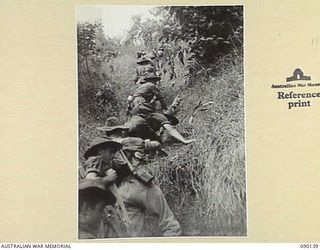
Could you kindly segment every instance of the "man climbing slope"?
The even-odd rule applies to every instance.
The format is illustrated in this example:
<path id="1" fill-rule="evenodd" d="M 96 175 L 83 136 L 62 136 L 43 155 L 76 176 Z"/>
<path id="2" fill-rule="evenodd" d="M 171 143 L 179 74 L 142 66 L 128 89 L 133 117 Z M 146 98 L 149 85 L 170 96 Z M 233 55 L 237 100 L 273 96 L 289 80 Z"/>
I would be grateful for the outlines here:
<path id="1" fill-rule="evenodd" d="M 142 179 L 132 173 L 128 167 L 128 163 L 123 156 L 115 153 L 122 147 L 121 137 L 118 133 L 128 129 L 118 124 L 106 124 L 110 126 L 101 127 L 104 131 L 114 138 L 99 137 L 94 140 L 86 152 L 84 156 L 87 160 L 84 166 L 86 173 L 86 179 L 103 179 L 107 184 L 117 183 L 119 187 L 117 199 L 122 200 L 125 205 L 125 212 L 129 217 L 129 221 L 127 229 L 128 237 L 134 237 L 143 236 L 143 228 L 145 220 L 145 212 L 153 215 L 158 219 L 157 226 L 160 230 L 162 236 L 179 236 L 181 233 L 181 227 L 168 206 L 163 194 L 158 186 L 154 185 L 151 181 L 144 183 Z M 131 152 L 126 144 L 126 157 L 130 157 Z M 160 146 L 157 143 L 156 147 Z M 116 142 L 116 140 L 121 142 Z"/>
<path id="2" fill-rule="evenodd" d="M 128 135 L 148 139 L 161 141 L 161 139 L 156 135 L 156 131 L 150 125 L 150 121 L 156 121 L 162 127 L 172 136 L 182 143 L 187 144 L 192 143 L 194 139 L 187 140 L 172 126 L 178 124 L 173 122 L 172 123 L 172 119 L 168 119 L 168 115 L 156 112 L 156 107 L 157 101 L 159 101 L 163 110 L 167 110 L 167 106 L 162 95 L 160 94 L 160 90 L 156 87 L 156 82 L 161 78 L 152 72 L 147 72 L 144 76 L 144 82 L 139 85 L 133 96 L 131 108 L 131 112 L 133 116 L 126 125 L 129 127 Z"/>

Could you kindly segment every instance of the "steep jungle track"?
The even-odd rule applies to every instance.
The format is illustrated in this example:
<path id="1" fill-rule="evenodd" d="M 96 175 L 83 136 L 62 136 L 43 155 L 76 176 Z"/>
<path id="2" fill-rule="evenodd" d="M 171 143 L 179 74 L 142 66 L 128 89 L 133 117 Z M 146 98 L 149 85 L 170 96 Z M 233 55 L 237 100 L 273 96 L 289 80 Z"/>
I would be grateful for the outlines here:
<path id="1" fill-rule="evenodd" d="M 182 9 L 162 11 L 170 15 L 170 11 L 176 11 L 176 16 L 197 14 L 195 21 L 190 22 L 190 31 L 186 23 L 168 19 L 157 25 L 157 30 L 153 30 L 153 22 L 133 27 L 124 43 L 119 43 L 103 35 L 103 27 L 98 27 L 95 37 L 98 41 L 99 52 L 92 52 L 88 58 L 88 67 L 91 73 L 89 77 L 85 63 L 79 63 L 79 141 L 80 161 L 84 161 L 82 156 L 91 139 L 100 134 L 93 128 L 102 126 L 108 117 L 116 116 L 124 123 L 128 118 L 126 112 L 127 98 L 135 89 L 133 81 L 136 65 L 136 52 L 143 50 L 150 53 L 163 43 L 172 65 L 165 65 L 167 73 L 162 73 L 160 89 L 164 96 L 167 104 L 171 104 L 178 94 L 182 98 L 176 114 L 180 121 L 176 128 L 185 136 L 197 138 L 196 143 L 186 146 L 168 139 L 164 146 L 168 153 L 167 157 L 157 157 L 144 166 L 156 177 L 155 182 L 161 187 L 172 210 L 182 226 L 184 235 L 246 235 L 246 193 L 244 127 L 244 106 L 242 42 L 242 23 L 234 15 L 241 15 L 241 9 L 221 10 L 221 16 L 224 12 L 235 13 L 229 21 L 232 25 L 232 30 L 211 26 L 197 37 L 187 37 L 192 33 L 191 29 L 200 25 L 207 25 L 211 22 L 199 22 L 200 18 L 214 19 L 212 12 L 202 9 Z M 106 103 L 103 109 L 98 108 L 95 95 L 98 90 L 106 81 L 110 82 L 111 90 L 114 94 L 113 99 Z M 116 56 L 111 60 L 107 60 L 97 63 L 96 57 L 104 51 L 117 51 Z M 152 217 L 147 222 L 146 236 L 154 236 L 158 233 L 152 229 Z M 141 29 L 142 39 L 146 39 L 144 44 L 135 44 L 137 29 Z M 166 22 L 173 22 L 168 26 L 176 30 L 185 29 L 185 35 L 174 34 L 168 27 Z M 78 24 L 78 33 L 85 35 L 88 30 L 81 30 L 84 26 Z M 176 77 L 172 78 L 169 71 L 173 64 Z M 236 36 L 231 44 L 227 44 L 227 37 Z M 207 58 L 200 55 L 212 55 L 212 62 Z M 208 34 L 221 34 L 215 37 Z M 179 47 L 183 49 L 183 58 Z M 155 34 L 151 39 L 148 34 Z M 215 41 L 217 45 L 213 48 Z"/>

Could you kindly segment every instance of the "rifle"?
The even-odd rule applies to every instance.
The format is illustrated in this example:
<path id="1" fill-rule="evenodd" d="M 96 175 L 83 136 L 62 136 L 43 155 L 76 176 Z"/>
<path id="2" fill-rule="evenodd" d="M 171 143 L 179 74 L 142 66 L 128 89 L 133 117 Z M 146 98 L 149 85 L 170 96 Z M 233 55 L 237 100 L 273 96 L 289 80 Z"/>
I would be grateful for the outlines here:
<path id="1" fill-rule="evenodd" d="M 118 206 L 119 204 L 120 210 L 117 206 L 116 208 L 117 212 L 120 216 L 123 222 L 127 228 L 128 233 L 130 234 L 131 230 L 131 222 L 126 209 L 123 201 L 120 195 L 119 194 L 118 189 L 115 183 L 113 183 L 108 187 L 115 196 L 117 201 Z"/>
<path id="2" fill-rule="evenodd" d="M 119 151 L 123 159 L 124 159 L 132 174 L 136 176 L 145 183 L 150 183 L 154 178 L 155 177 L 151 175 L 143 169 L 140 169 L 136 170 L 131 163 L 127 158 L 122 149 L 119 150 Z"/>
<path id="3" fill-rule="evenodd" d="M 118 215 L 119 215 L 113 206 L 111 208 L 107 206 L 105 209 L 105 213 L 108 215 L 104 219 L 102 225 L 102 238 L 109 238 L 126 237 L 130 236 L 128 233 L 128 229 L 126 225 L 125 225 L 123 221 L 120 221 Z"/>

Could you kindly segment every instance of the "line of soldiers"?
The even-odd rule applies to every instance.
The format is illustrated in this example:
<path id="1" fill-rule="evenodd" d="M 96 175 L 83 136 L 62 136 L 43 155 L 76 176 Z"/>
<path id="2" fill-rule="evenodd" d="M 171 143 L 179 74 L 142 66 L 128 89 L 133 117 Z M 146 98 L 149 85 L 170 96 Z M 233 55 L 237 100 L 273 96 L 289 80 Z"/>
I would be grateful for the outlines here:
<path id="1" fill-rule="evenodd" d="M 153 181 L 153 177 L 141 166 L 156 153 L 163 157 L 167 155 L 162 146 L 162 139 L 158 132 L 162 129 L 181 142 L 187 145 L 195 140 L 186 140 L 173 126 L 180 121 L 173 115 L 175 106 L 171 106 L 168 110 L 157 86 L 160 77 L 152 61 L 144 55 L 138 58 L 137 76 L 134 81 L 137 86 L 135 93 L 128 98 L 128 108 L 131 117 L 124 125 L 115 117 L 108 118 L 104 126 L 97 128 L 103 134 L 94 139 L 84 154 L 85 164 L 79 168 L 79 239 L 122 237 L 142 237 L 146 215 L 156 216 L 157 220 L 157 228 L 162 236 L 178 236 L 182 234 L 180 225 L 169 207 L 162 191 Z M 156 112 L 156 102 L 160 102 L 163 112 Z"/>

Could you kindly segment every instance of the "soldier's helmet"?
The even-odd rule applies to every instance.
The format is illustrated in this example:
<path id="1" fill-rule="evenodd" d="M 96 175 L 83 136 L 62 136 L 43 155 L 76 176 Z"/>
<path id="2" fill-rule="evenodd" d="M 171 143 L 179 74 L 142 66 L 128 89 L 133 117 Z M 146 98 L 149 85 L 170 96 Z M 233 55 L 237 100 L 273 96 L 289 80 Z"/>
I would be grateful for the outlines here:
<path id="1" fill-rule="evenodd" d="M 95 197 L 100 197 L 102 201 L 103 201 L 108 205 L 114 205 L 116 202 L 116 198 L 113 194 L 106 186 L 105 182 L 99 179 L 83 179 L 79 181 L 79 188 L 78 186 L 79 192 L 79 202 L 84 201 L 92 199 Z"/>
<path id="2" fill-rule="evenodd" d="M 98 149 L 102 147 L 109 147 L 113 149 L 115 151 L 120 150 L 122 146 L 120 143 L 116 142 L 111 139 L 107 137 L 96 137 L 91 143 L 89 147 L 86 151 L 84 155 L 84 158 L 87 159 L 91 156 L 96 156 L 98 153 Z"/>
<path id="3" fill-rule="evenodd" d="M 153 65 L 149 64 L 148 64 L 141 66 L 143 67 L 140 72 L 139 83 L 146 83 L 145 77 L 151 74 L 156 74 L 156 69 Z"/>
<path id="4" fill-rule="evenodd" d="M 146 65 L 143 69 L 143 74 L 140 76 L 139 83 L 146 83 L 147 81 L 151 81 L 153 80 L 158 81 L 162 78 L 157 75 L 157 73 L 156 68 L 154 66 L 150 65 Z"/>
<path id="5" fill-rule="evenodd" d="M 102 127 L 98 127 L 97 129 L 101 131 L 107 132 L 111 132 L 117 130 L 129 130 L 129 128 L 125 126 L 123 126 L 117 117 L 109 117 L 106 121 L 104 126 Z"/>

